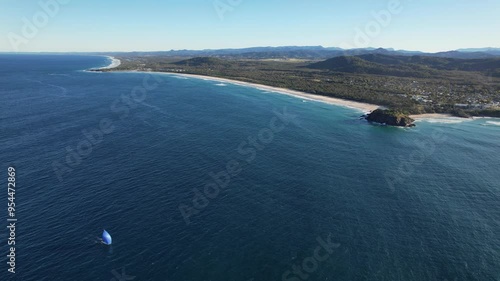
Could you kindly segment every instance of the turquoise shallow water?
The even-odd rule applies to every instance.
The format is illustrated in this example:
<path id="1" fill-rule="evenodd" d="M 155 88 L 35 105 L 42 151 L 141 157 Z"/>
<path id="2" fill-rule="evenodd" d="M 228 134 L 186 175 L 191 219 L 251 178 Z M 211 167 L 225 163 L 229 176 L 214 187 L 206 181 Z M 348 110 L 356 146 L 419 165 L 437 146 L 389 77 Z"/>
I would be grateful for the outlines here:
<path id="1" fill-rule="evenodd" d="M 234 85 L 158 74 L 132 73 L 88 73 L 80 70 L 106 65 L 107 58 L 88 56 L 0 55 L 0 168 L 6 171 L 9 163 L 17 167 L 17 280 L 256 280 L 500 280 L 500 160 L 499 119 L 421 121 L 414 130 L 373 126 L 358 118 L 362 112 Z M 111 233 L 114 244 L 110 247 L 96 243 L 103 228 Z M 0 279 L 12 278 L 4 262 Z M 1 241 L 7 241 L 7 232 L 1 232 Z M 6 192 L 1 192 L 0 199 L 6 202 Z M 233 171 L 229 179 L 224 175 L 227 170 Z M 1 177 L 1 184 L 6 186 L 6 177 Z M 329 238 L 333 246 L 324 248 Z"/>

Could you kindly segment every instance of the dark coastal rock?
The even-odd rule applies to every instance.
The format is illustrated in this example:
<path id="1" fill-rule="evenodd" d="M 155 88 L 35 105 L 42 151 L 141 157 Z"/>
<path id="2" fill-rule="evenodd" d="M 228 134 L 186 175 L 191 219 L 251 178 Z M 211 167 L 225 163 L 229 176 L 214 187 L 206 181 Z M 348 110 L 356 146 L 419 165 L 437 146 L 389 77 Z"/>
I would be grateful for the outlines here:
<path id="1" fill-rule="evenodd" d="M 366 120 L 377 123 L 384 124 L 392 126 L 407 127 L 413 127 L 415 126 L 414 122 L 415 120 L 411 118 L 407 115 L 403 113 L 391 110 L 377 109 L 366 116 Z"/>

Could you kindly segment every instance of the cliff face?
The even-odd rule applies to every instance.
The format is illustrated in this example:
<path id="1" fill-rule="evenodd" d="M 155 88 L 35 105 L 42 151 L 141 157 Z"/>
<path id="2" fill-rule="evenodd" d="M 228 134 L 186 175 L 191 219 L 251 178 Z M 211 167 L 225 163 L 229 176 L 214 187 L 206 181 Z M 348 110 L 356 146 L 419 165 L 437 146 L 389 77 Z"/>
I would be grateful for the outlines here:
<path id="1" fill-rule="evenodd" d="M 404 114 L 396 111 L 388 110 L 377 109 L 366 116 L 366 120 L 377 123 L 391 125 L 389 126 L 411 127 L 415 126 L 414 122 L 415 120 Z"/>

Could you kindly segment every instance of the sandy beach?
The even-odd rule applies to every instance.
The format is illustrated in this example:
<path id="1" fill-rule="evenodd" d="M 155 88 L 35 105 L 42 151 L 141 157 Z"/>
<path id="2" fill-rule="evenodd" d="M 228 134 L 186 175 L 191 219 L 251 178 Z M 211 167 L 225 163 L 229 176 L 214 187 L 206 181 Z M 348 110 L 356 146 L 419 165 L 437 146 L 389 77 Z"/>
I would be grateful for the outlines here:
<path id="1" fill-rule="evenodd" d="M 175 76 L 200 79 L 223 83 L 231 84 L 250 87 L 256 88 L 261 90 L 275 93 L 284 94 L 306 100 L 316 101 L 325 103 L 335 105 L 346 107 L 359 110 L 366 114 L 382 106 L 377 105 L 359 102 L 336 98 L 316 95 L 310 94 L 303 92 L 282 88 L 275 87 L 252 83 L 239 81 L 230 79 L 199 75 L 187 74 L 168 73 L 158 72 L 159 73 Z"/>
<path id="2" fill-rule="evenodd" d="M 110 69 L 115 68 L 121 65 L 121 61 L 120 60 L 115 58 L 115 57 L 110 56 L 106 56 L 110 59 L 111 59 L 111 64 L 107 66 L 96 69 L 99 70 Z"/>
<path id="3" fill-rule="evenodd" d="M 411 115 L 409 116 L 412 118 L 416 120 L 427 119 L 436 119 L 453 118 L 458 118 L 450 114 L 435 113 L 431 113 L 429 114 Z"/>
<path id="4" fill-rule="evenodd" d="M 311 94 L 294 90 L 276 87 L 253 83 L 234 80 L 225 78 L 221 78 L 209 76 L 190 74 L 186 74 L 163 72 L 148 72 L 180 77 L 201 79 L 204 80 L 250 87 L 273 93 L 283 94 L 306 100 L 321 102 L 323 103 L 340 106 L 358 110 L 364 113 L 368 113 L 376 109 L 385 107 L 378 105 L 354 101 L 343 99 L 323 96 Z M 431 113 L 433 114 L 429 114 L 411 115 L 410 117 L 418 121 L 420 120 L 437 119 L 454 119 L 463 120 L 463 118 L 457 118 L 450 114 Z M 119 66 L 121 62 L 117 58 L 110 57 L 113 61 L 111 65 L 100 69 L 110 69 Z"/>

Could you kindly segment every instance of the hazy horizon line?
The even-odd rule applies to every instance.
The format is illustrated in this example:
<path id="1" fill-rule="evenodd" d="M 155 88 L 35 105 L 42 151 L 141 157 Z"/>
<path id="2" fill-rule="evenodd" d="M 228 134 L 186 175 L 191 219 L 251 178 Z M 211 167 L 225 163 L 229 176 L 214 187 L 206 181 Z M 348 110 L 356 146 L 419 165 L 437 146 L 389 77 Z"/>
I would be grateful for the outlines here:
<path id="1" fill-rule="evenodd" d="M 316 47 L 320 47 L 326 49 L 330 49 L 334 48 L 347 51 L 352 50 L 362 50 L 373 49 L 375 50 L 380 49 L 397 51 L 416 52 L 435 54 L 436 53 L 456 51 L 464 50 L 485 49 L 500 49 L 500 47 L 462 47 L 454 49 L 450 49 L 437 51 L 424 51 L 418 50 L 398 49 L 391 47 L 372 47 L 350 48 L 343 48 L 335 46 L 309 45 L 280 45 L 276 46 L 263 46 L 241 47 L 216 48 L 196 49 L 187 49 L 153 50 L 142 50 L 112 51 L 26 51 L 20 52 L 12 51 L 0 51 L 0 53 L 19 54 L 49 53 L 58 53 L 62 54 L 67 53 L 134 53 L 138 52 L 145 53 L 168 52 L 191 51 L 207 51 L 230 50 L 240 50 L 256 48 L 274 48 L 295 47 L 299 48 Z"/>

